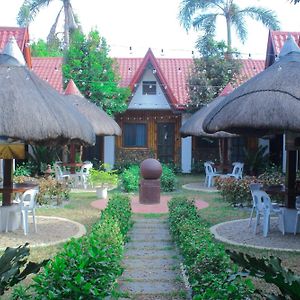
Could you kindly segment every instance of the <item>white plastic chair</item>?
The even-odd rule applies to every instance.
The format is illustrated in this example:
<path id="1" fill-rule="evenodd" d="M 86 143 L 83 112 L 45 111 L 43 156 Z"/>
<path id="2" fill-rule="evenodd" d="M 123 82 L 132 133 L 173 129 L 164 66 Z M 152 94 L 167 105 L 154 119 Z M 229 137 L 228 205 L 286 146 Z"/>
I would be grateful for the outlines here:
<path id="1" fill-rule="evenodd" d="M 85 163 L 87 164 L 83 164 L 79 172 L 76 173 L 78 181 L 78 184 L 82 185 L 84 188 L 85 189 L 87 188 L 87 184 L 88 180 L 89 171 L 93 166 L 93 164 L 91 163 Z"/>
<path id="2" fill-rule="evenodd" d="M 253 192 L 254 198 L 256 202 L 255 204 L 256 206 L 256 220 L 254 229 L 254 233 L 257 233 L 257 226 L 259 223 L 260 216 L 263 216 L 263 235 L 265 238 L 268 234 L 270 226 L 270 218 L 271 214 L 275 214 L 276 216 L 280 217 L 282 224 L 282 231 L 283 235 L 285 234 L 284 217 L 284 211 L 279 208 L 275 208 L 272 204 L 271 200 L 268 194 L 264 191 L 258 190 L 254 190 Z"/>
<path id="3" fill-rule="evenodd" d="M 294 235 L 298 234 L 297 233 L 298 225 L 298 221 L 300 216 L 300 212 L 298 209 L 296 216 L 295 226 L 294 231 Z"/>
<path id="4" fill-rule="evenodd" d="M 256 212 L 256 203 L 255 198 L 253 194 L 253 191 L 258 190 L 260 190 L 262 186 L 262 184 L 258 183 L 251 183 L 249 186 L 252 198 L 252 207 L 249 220 L 249 228 L 251 225 L 254 212 L 255 210 Z"/>
<path id="5" fill-rule="evenodd" d="M 233 168 L 232 173 L 225 174 L 227 175 L 225 176 L 232 177 L 233 177 L 237 179 L 242 179 L 242 178 L 244 163 L 236 162 L 233 163 Z"/>
<path id="6" fill-rule="evenodd" d="M 24 232 L 24 235 L 28 235 L 27 234 L 29 230 L 28 221 L 28 216 L 30 212 L 32 215 L 35 232 L 37 232 L 37 227 L 36 222 L 35 211 L 37 195 L 39 191 L 38 189 L 31 189 L 24 192 L 21 197 L 20 207 L 21 213 L 21 219 Z"/>
<path id="7" fill-rule="evenodd" d="M 212 162 L 205 162 L 204 165 L 205 169 L 205 173 L 206 177 L 205 178 L 205 184 L 208 186 L 206 187 L 210 187 L 214 185 L 214 177 L 217 177 L 221 175 L 222 174 L 217 173 L 215 169 L 213 167 L 211 163 Z"/>
<path id="8" fill-rule="evenodd" d="M 62 171 L 62 169 L 58 162 L 55 162 L 54 164 L 55 176 L 56 180 L 62 182 L 60 181 L 67 180 L 67 182 L 70 178 L 70 174 Z"/>

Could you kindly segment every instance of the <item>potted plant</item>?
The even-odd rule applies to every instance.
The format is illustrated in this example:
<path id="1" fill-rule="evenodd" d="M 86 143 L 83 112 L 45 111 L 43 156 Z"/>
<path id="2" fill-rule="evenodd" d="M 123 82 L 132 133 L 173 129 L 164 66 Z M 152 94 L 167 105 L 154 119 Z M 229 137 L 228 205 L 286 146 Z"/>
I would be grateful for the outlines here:
<path id="1" fill-rule="evenodd" d="M 102 169 L 97 169 L 93 168 L 89 170 L 88 181 L 89 184 L 96 189 L 96 193 L 98 197 L 106 199 L 107 197 L 107 191 L 109 187 L 112 187 L 117 185 L 118 181 L 118 175 L 114 172 L 116 171 L 108 170 L 107 166 L 102 166 L 101 165 Z"/>

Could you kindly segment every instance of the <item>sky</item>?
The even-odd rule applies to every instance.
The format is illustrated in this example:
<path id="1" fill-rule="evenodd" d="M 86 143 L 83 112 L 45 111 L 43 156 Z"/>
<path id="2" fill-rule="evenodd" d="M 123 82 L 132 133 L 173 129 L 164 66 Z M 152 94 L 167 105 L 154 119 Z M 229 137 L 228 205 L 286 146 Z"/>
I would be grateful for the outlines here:
<path id="1" fill-rule="evenodd" d="M 187 33 L 180 24 L 178 18 L 179 8 L 181 0 L 71 0 L 73 9 L 79 18 L 83 30 L 86 34 L 93 28 L 98 29 L 101 35 L 105 37 L 111 49 L 110 54 L 115 57 L 143 57 L 149 47 L 157 57 L 184 57 L 191 58 L 194 50 L 194 44 L 199 33 L 191 31 Z M 236 3 L 242 7 L 250 6 L 261 6 L 272 9 L 277 13 L 282 31 L 300 31 L 300 4 L 294 5 L 287 0 L 236 0 Z M 266 47 L 268 35 L 268 30 L 257 22 L 248 19 L 247 25 L 248 29 L 248 41 L 243 45 L 233 36 L 233 44 L 246 58 L 250 53 L 252 58 L 264 59 L 266 55 Z M 31 39 L 35 41 L 40 38 L 45 39 L 56 16 L 62 4 L 61 0 L 52 0 L 48 8 L 43 8 L 29 28 Z M 0 26 L 17 26 L 16 17 L 19 9 L 24 0 L 0 0 Z M 217 39 L 226 39 L 224 20 L 220 20 L 217 24 Z"/>

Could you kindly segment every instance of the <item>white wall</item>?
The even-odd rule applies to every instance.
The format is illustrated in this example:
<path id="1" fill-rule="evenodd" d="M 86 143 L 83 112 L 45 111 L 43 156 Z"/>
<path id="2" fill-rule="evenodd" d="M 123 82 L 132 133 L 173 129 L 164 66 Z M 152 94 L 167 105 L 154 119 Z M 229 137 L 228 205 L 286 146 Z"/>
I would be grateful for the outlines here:
<path id="1" fill-rule="evenodd" d="M 107 164 L 109 164 L 113 169 L 115 162 L 115 137 L 113 136 L 105 136 L 104 139 L 104 163 Z"/>
<path id="2" fill-rule="evenodd" d="M 182 173 L 191 173 L 192 155 L 192 137 L 188 136 L 190 137 L 181 138 L 181 165 Z M 192 115 L 189 114 L 183 114 L 182 117 L 182 125 L 184 124 L 187 119 Z"/>
<path id="3" fill-rule="evenodd" d="M 138 84 L 137 88 L 128 108 L 131 109 L 170 109 L 170 106 L 160 85 L 160 82 L 158 81 L 153 73 L 153 68 L 149 68 L 151 69 L 146 69 L 144 74 L 141 79 L 141 80 Z M 142 92 L 142 82 L 144 81 L 156 81 L 156 95 L 143 95 Z"/>

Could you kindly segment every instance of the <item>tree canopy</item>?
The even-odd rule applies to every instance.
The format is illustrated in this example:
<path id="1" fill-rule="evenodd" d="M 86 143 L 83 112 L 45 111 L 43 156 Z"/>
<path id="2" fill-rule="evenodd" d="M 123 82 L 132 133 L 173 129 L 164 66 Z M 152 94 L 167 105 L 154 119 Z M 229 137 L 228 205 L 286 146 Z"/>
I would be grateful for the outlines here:
<path id="1" fill-rule="evenodd" d="M 58 13 L 50 30 L 47 39 L 47 43 L 51 44 L 57 40 L 57 28 L 60 15 L 63 10 L 64 14 L 64 35 L 63 42 L 65 47 L 67 48 L 69 44 L 69 36 L 71 32 L 79 27 L 79 22 L 77 18 L 74 13 L 73 9 L 71 5 L 71 0 L 62 0 L 62 6 Z M 42 8 L 47 6 L 55 0 L 24 0 L 24 1 L 18 12 L 17 21 L 19 26 L 27 27 L 31 23 Z"/>
<path id="2" fill-rule="evenodd" d="M 198 46 L 201 57 L 194 59 L 194 66 L 188 80 L 189 92 L 190 97 L 189 110 L 194 111 L 216 98 L 223 89 L 229 82 L 233 83 L 235 76 L 239 73 L 241 65 L 239 60 L 230 56 L 226 57 L 227 47 L 224 41 L 220 42 L 215 41 L 212 37 L 206 36 L 206 38 L 200 40 Z"/>
<path id="3" fill-rule="evenodd" d="M 192 27 L 196 30 L 202 30 L 206 36 L 207 33 L 215 35 L 217 18 L 221 17 L 226 20 L 227 36 L 227 46 L 229 51 L 232 47 L 232 33 L 231 35 L 232 28 L 235 29 L 237 35 L 242 42 L 246 42 L 247 34 L 246 18 L 248 17 L 260 22 L 267 27 L 271 29 L 279 29 L 279 22 L 274 11 L 265 8 L 252 6 L 244 8 L 239 7 L 236 0 L 215 0 L 211 1 L 203 0 L 182 0 L 180 5 L 179 20 L 186 30 L 188 30 Z"/>
<path id="4" fill-rule="evenodd" d="M 100 36 L 99 31 L 93 30 L 86 36 L 79 31 L 76 31 L 72 34 L 70 46 L 65 55 L 65 62 L 63 65 L 63 73 L 66 84 L 72 78 L 83 95 L 97 105 L 105 110 L 108 114 L 113 115 L 125 111 L 127 107 L 127 101 L 130 94 L 129 88 L 120 87 L 118 84 L 120 78 L 117 74 L 118 71 L 116 62 L 108 56 L 109 48 L 104 38 Z"/>

